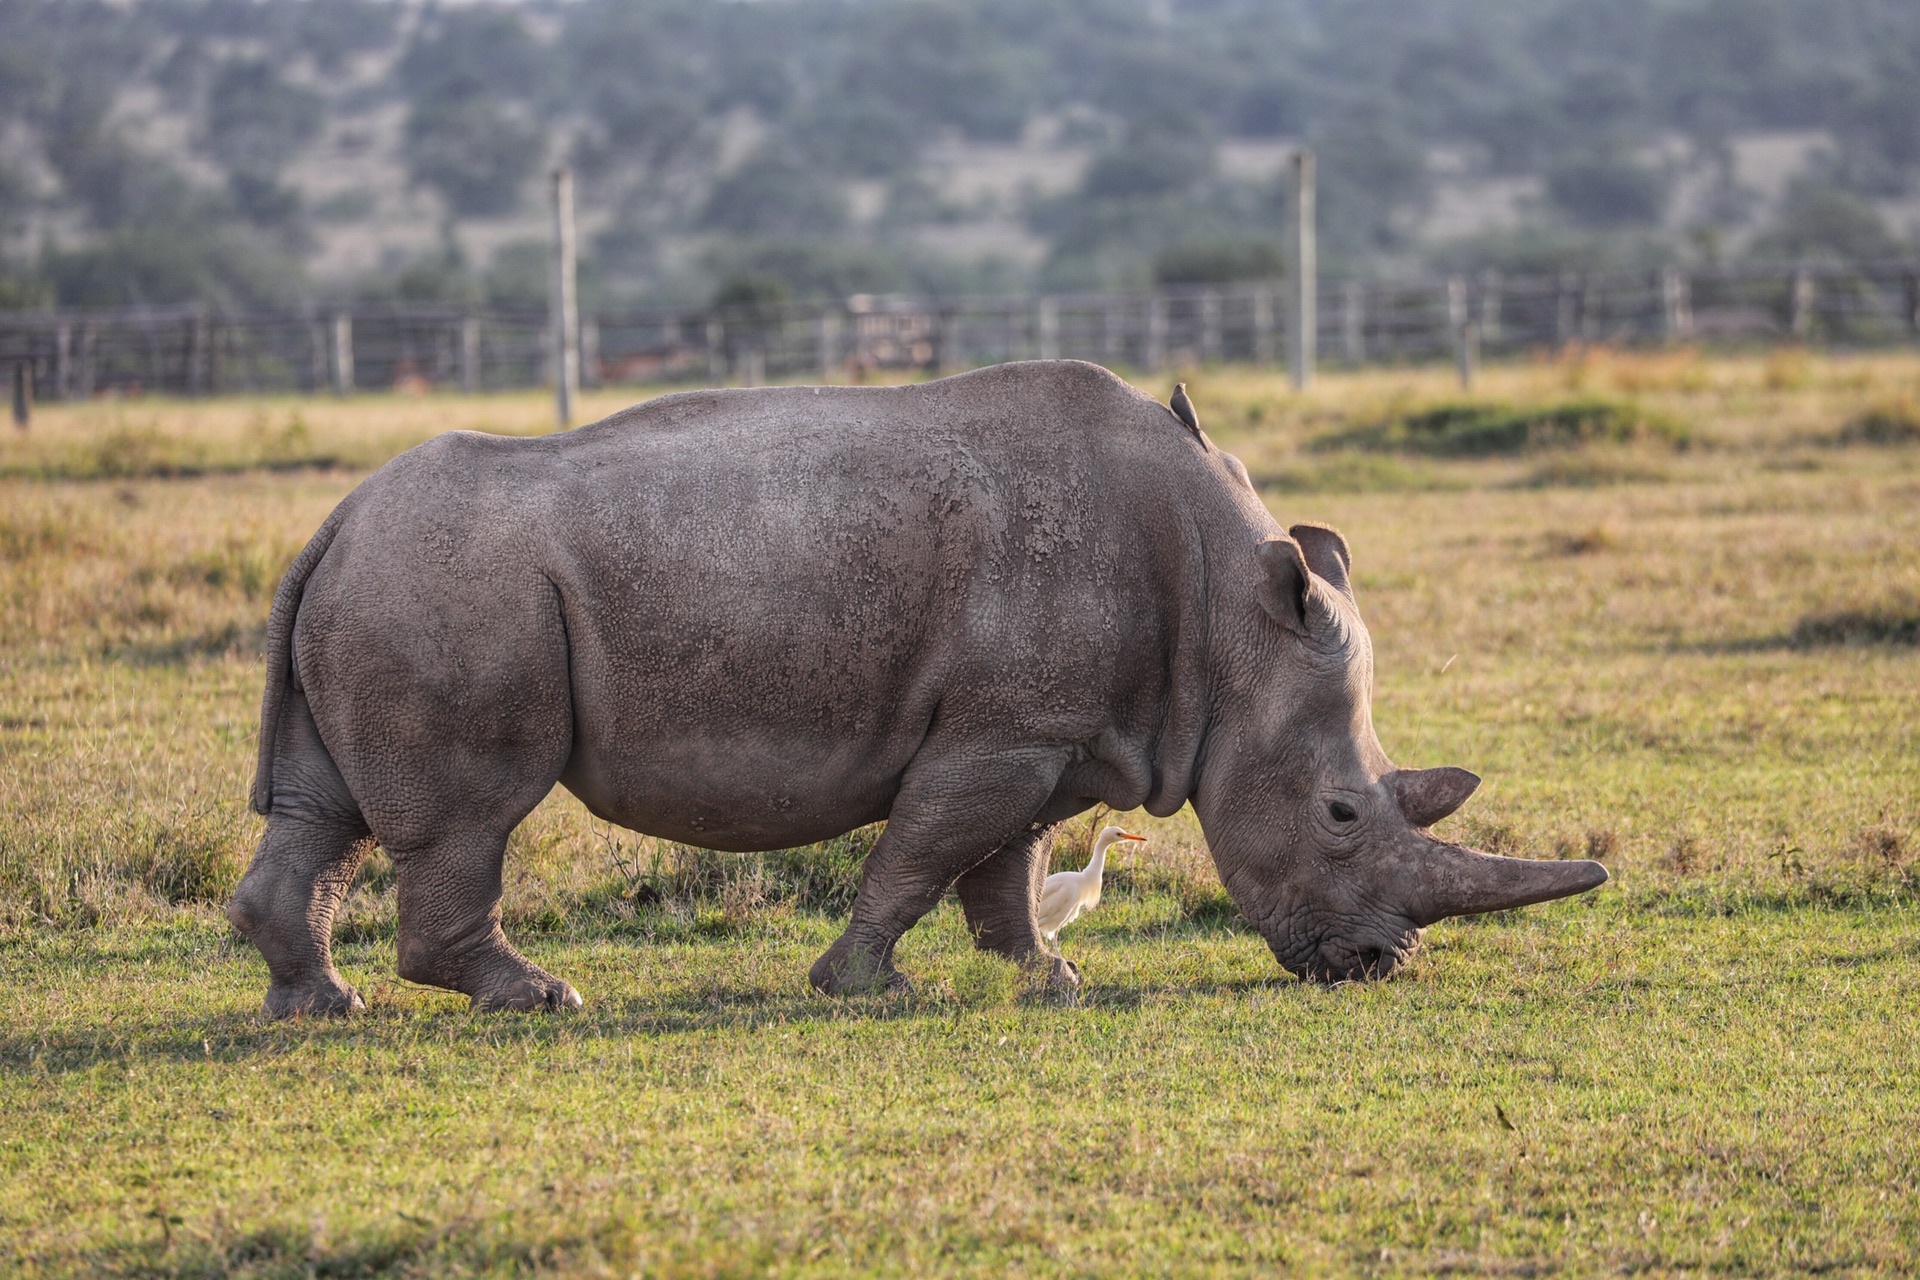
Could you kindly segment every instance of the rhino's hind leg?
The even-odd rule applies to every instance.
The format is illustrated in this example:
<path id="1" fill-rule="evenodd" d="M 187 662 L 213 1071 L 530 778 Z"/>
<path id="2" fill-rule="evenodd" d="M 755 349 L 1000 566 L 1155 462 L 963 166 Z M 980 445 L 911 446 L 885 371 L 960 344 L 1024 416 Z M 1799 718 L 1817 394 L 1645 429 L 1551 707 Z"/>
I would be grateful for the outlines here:
<path id="1" fill-rule="evenodd" d="M 300 693 L 290 691 L 279 724 L 275 755 L 272 810 L 265 833 L 227 911 L 228 919 L 257 946 L 268 966 L 271 980 L 263 1009 L 271 1017 L 344 1014 L 364 1006 L 359 996 L 339 975 L 331 961 L 330 940 L 333 917 L 371 843 L 368 827 L 315 730 L 307 705 Z"/>
<path id="2" fill-rule="evenodd" d="M 583 1000 L 572 986 L 524 958 L 505 937 L 501 927 L 502 870 L 508 833 L 477 831 L 447 832 L 422 849 L 393 854 L 398 876 L 398 972 L 403 979 L 468 994 L 475 1009 L 532 1011 L 579 1008 Z"/>
<path id="3" fill-rule="evenodd" d="M 1046 947 L 1036 913 L 1046 876 L 1057 824 L 1034 823 L 957 879 L 955 887 L 977 948 L 998 954 L 1023 966 L 1045 965 L 1050 985 L 1068 987 L 1079 984 L 1077 967 Z"/>
<path id="4" fill-rule="evenodd" d="M 1065 767 L 1065 756 L 1041 752 L 1001 755 L 935 754 L 924 751 L 909 769 L 882 836 L 867 859 L 848 928 L 812 967 L 809 977 L 815 987 L 831 996 L 907 984 L 891 962 L 900 935 L 937 905 L 946 888 L 1031 827 L 1033 817 L 1047 801 Z"/>

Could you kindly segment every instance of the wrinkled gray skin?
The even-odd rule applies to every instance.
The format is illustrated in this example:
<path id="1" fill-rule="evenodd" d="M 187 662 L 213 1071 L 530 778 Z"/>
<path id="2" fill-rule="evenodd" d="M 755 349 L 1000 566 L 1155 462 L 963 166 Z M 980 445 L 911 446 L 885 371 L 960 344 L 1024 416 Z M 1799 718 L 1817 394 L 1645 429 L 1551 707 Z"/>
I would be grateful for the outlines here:
<path id="1" fill-rule="evenodd" d="M 732 851 L 797 846 L 885 818 L 847 928 L 810 974 L 830 994 L 900 980 L 891 963 L 896 940 L 954 884 L 978 944 L 1073 984 L 1077 972 L 1043 944 L 1034 915 L 1055 824 L 1098 803 L 1166 815 L 1192 800 L 1228 891 L 1286 969 L 1319 981 L 1391 975 L 1433 920 L 1578 893 L 1606 879 L 1598 864 L 1493 859 L 1428 834 L 1478 783 L 1462 769 L 1396 771 L 1370 725 L 1371 646 L 1349 587 L 1347 544 L 1331 529 L 1277 526 L 1236 461 L 1104 369 L 1075 361 L 1010 364 L 914 387 L 733 389 L 667 396 L 564 435 L 528 440 L 451 432 L 391 461 L 340 504 L 289 572 L 274 603 L 255 805 L 269 825 L 228 913 L 267 958 L 269 1014 L 344 1012 L 361 1004 L 330 963 L 331 917 L 372 839 L 397 866 L 400 975 L 469 994 L 478 1007 L 572 1007 L 579 995 L 515 951 L 499 929 L 502 858 L 509 834 L 558 781 L 603 819 L 664 838 Z"/>

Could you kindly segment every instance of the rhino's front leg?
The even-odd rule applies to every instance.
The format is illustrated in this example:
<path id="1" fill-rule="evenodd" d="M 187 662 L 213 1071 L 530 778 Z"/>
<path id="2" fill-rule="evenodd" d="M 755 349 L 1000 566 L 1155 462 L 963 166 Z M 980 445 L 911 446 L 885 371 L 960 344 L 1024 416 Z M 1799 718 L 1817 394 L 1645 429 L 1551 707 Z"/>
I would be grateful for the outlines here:
<path id="1" fill-rule="evenodd" d="M 976 866 L 959 877 L 955 885 L 970 930 L 979 949 L 991 951 L 1024 966 L 1045 964 L 1050 985 L 1072 987 L 1080 981 L 1075 965 L 1047 948 L 1039 927 L 1037 909 L 1058 824 L 1035 824 L 996 850 Z"/>
<path id="2" fill-rule="evenodd" d="M 910 767 L 883 834 L 866 860 L 849 927 L 809 971 L 812 985 L 830 995 L 907 985 L 891 961 L 899 937 L 938 903 L 947 886 L 1030 828 L 1034 816 L 1046 804 L 1067 764 L 1066 753 L 1049 749 L 996 753 L 923 750 Z"/>

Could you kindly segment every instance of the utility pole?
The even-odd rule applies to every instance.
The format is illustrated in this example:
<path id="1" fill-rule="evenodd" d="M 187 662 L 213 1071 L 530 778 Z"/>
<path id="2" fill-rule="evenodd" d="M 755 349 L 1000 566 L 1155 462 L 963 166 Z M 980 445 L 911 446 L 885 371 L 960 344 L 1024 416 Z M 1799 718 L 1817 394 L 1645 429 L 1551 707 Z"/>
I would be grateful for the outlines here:
<path id="1" fill-rule="evenodd" d="M 1312 381 L 1316 356 L 1317 318 L 1317 261 L 1315 239 L 1315 158 L 1313 152 L 1303 148 L 1295 153 L 1293 160 L 1293 281 L 1290 333 L 1290 372 L 1295 389 L 1305 389 Z"/>
<path id="2" fill-rule="evenodd" d="M 550 317 L 557 424 L 562 431 L 571 426 L 579 384 L 579 326 L 576 289 L 576 259 L 573 179 L 570 167 L 556 168 L 552 176 L 553 233 L 552 278 L 550 297 Z"/>

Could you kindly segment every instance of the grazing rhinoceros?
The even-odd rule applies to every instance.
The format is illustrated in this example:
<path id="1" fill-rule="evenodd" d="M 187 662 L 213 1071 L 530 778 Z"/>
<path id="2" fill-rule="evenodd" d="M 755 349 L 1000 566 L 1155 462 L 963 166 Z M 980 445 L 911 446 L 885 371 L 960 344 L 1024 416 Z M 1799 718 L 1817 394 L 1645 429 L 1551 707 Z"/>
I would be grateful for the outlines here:
<path id="1" fill-rule="evenodd" d="M 1371 646 L 1353 599 L 1346 542 L 1330 528 L 1276 525 L 1236 460 L 1107 371 L 1077 361 L 1010 364 L 916 386 L 702 391 L 657 399 L 571 433 L 530 440 L 450 432 L 390 462 L 341 502 L 288 572 L 272 608 L 255 809 L 270 821 L 228 914 L 269 963 L 268 1013 L 343 1013 L 360 1003 L 330 963 L 330 920 L 370 840 L 385 846 L 398 871 L 399 974 L 470 995 L 476 1007 L 573 1007 L 577 992 L 519 955 L 500 930 L 502 858 L 509 834 L 559 781 L 604 820 L 677 841 L 736 851 L 796 846 L 888 819 L 865 867 L 850 924 L 809 975 L 829 994 L 892 980 L 895 942 L 954 885 L 979 946 L 1078 979 L 1040 937 L 1035 911 L 1054 825 L 1098 803 L 1168 815 L 1191 799 L 1228 891 L 1286 968 L 1309 979 L 1384 977 L 1406 960 L 1429 922 L 1575 894 L 1607 879 L 1598 863 L 1492 858 L 1427 833 L 1478 785 L 1464 769 L 1396 770 L 1370 724 Z"/>

